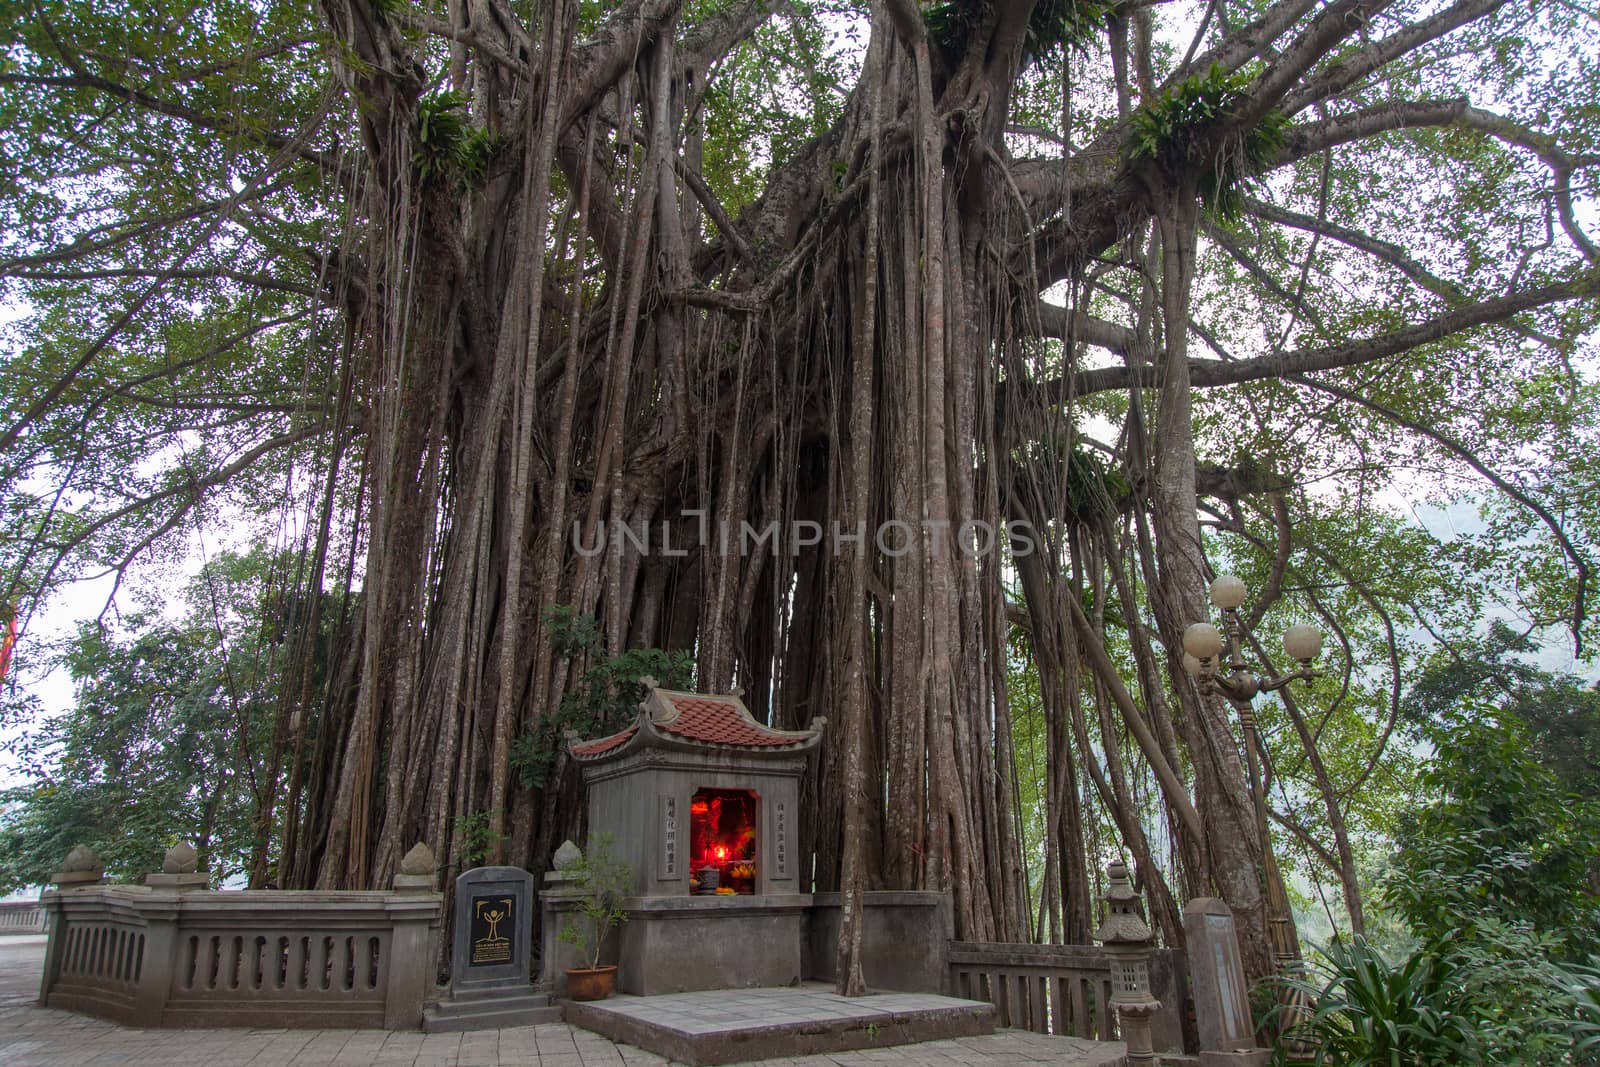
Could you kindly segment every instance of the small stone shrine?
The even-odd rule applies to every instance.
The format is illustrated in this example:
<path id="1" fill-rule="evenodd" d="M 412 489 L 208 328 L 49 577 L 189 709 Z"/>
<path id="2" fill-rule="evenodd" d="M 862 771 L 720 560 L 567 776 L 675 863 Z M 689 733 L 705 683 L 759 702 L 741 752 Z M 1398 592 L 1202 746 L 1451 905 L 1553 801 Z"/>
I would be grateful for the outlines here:
<path id="1" fill-rule="evenodd" d="M 462 873 L 456 881 L 450 984 L 447 994 L 424 1009 L 423 1029 L 430 1032 L 454 1031 L 528 1025 L 559 1019 L 559 1010 L 550 1006 L 549 997 L 535 992 L 530 981 L 533 895 L 532 875 L 519 867 L 479 867 Z"/>
<path id="2" fill-rule="evenodd" d="M 588 791 L 589 834 L 610 834 L 613 853 L 630 865 L 636 896 L 617 940 L 618 988 L 628 993 L 649 994 L 746 986 L 782 986 L 800 981 L 803 926 L 810 896 L 800 892 L 802 870 L 795 835 L 801 777 L 826 725 L 819 717 L 804 731 L 774 730 L 758 723 L 738 695 L 695 694 L 662 689 L 646 678 L 648 692 L 633 723 L 613 735 L 588 742 L 569 737 L 569 752 L 580 766 Z M 547 967 L 546 978 L 559 985 L 559 977 Z M 559 905 L 555 894 L 547 893 L 547 905 Z"/>
<path id="3" fill-rule="evenodd" d="M 1184 907 L 1183 920 L 1200 1050 L 1200 1067 L 1266 1067 L 1271 1061 L 1271 1052 L 1257 1048 L 1234 918 L 1225 902 L 1215 897 L 1194 898 Z"/>

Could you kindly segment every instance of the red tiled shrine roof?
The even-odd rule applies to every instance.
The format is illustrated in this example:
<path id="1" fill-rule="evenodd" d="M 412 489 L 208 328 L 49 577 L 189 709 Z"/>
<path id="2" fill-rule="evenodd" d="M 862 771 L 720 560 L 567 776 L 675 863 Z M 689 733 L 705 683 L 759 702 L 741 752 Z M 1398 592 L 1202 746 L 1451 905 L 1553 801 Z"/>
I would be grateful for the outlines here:
<path id="1" fill-rule="evenodd" d="M 594 761 L 620 755 L 640 745 L 675 742 L 763 751 L 810 749 L 818 740 L 825 720 L 814 720 L 812 728 L 804 731 L 783 731 L 770 729 L 757 722 L 738 696 L 679 693 L 652 687 L 640 706 L 638 719 L 626 728 L 607 737 L 586 741 L 570 738 L 568 751 L 580 761 Z"/>
<path id="2" fill-rule="evenodd" d="M 630 726 L 611 736 L 592 741 L 573 744 L 570 748 L 571 753 L 578 756 L 598 756 L 618 747 L 628 741 L 637 731 L 637 726 Z"/>
<path id="3" fill-rule="evenodd" d="M 655 723 L 662 730 L 695 740 L 711 743 L 757 747 L 794 745 L 808 739 L 802 736 L 771 731 L 743 715 L 738 705 L 728 701 L 695 697 L 669 698 L 677 714 L 674 719 Z"/>

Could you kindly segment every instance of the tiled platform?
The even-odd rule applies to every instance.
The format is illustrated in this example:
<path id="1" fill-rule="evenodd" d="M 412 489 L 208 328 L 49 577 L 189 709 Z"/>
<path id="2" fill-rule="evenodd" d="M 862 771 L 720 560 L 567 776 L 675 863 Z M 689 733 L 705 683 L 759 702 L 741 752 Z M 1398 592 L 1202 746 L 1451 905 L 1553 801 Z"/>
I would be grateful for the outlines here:
<path id="1" fill-rule="evenodd" d="M 151 1067 L 448 1067 L 516 1065 L 520 1067 L 672 1067 L 668 1058 L 562 1023 L 462 1033 L 426 1034 L 417 1031 L 236 1029 L 228 1030 L 148 1030 L 125 1027 L 69 1012 L 36 1007 L 44 937 L 0 938 L 0 1067 L 101 1067 L 118 1064 Z M 1003 1030 L 994 1034 L 867 1051 L 806 1056 L 790 1053 L 769 1064 L 775 1067 L 865 1067 L 870 1064 L 937 1067 L 977 1067 L 994 1064 L 1052 1064 L 1058 1067 L 1115 1067 L 1123 1062 L 1122 1046 Z"/>
<path id="2" fill-rule="evenodd" d="M 829 986 L 814 983 L 799 987 L 720 990 L 640 997 L 621 995 L 594 1003 L 565 1002 L 564 1018 L 575 1025 L 689 1064 L 723 1064 L 784 1056 L 797 1056 L 886 1048 L 916 1043 L 991 1034 L 995 1028 L 995 1009 L 987 1003 L 926 994 L 888 993 L 849 998 L 836 995 Z"/>

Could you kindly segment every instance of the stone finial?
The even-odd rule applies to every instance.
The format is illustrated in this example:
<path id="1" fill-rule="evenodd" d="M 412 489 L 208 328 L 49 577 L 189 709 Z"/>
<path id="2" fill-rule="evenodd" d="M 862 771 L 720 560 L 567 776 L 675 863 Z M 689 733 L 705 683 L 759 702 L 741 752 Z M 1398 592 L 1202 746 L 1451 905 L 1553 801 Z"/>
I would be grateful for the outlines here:
<path id="1" fill-rule="evenodd" d="M 399 869 L 400 873 L 413 876 L 432 876 L 437 868 L 437 861 L 431 849 L 424 842 L 418 842 L 402 858 Z"/>
<path id="2" fill-rule="evenodd" d="M 197 872 L 197 853 L 193 846 L 185 842 L 181 842 L 165 851 L 161 871 L 148 874 L 145 879 L 145 884 L 154 889 L 168 890 L 182 893 L 204 891 L 210 888 L 209 875 Z"/>
<path id="3" fill-rule="evenodd" d="M 101 871 L 103 867 L 101 860 L 93 850 L 83 845 L 77 845 L 70 850 L 63 863 L 62 870 L 69 873 L 84 873 Z"/>
<path id="4" fill-rule="evenodd" d="M 431 849 L 423 842 L 418 842 L 402 858 L 393 879 L 393 889 L 399 892 L 432 892 L 436 890 L 438 861 Z"/>
<path id="5" fill-rule="evenodd" d="M 197 856 L 196 851 L 189 843 L 181 842 L 165 851 L 162 866 L 162 872 L 168 874 L 191 874 L 197 872 Z"/>
<path id="6" fill-rule="evenodd" d="M 573 841 L 567 840 L 558 848 L 553 857 L 552 864 L 553 868 L 558 871 L 565 871 L 582 860 L 583 854 Z"/>
<path id="7" fill-rule="evenodd" d="M 62 869 L 51 877 L 51 882 L 63 888 L 68 888 L 101 883 L 103 877 L 103 863 L 94 851 L 83 845 L 78 845 L 71 849 L 63 862 Z"/>

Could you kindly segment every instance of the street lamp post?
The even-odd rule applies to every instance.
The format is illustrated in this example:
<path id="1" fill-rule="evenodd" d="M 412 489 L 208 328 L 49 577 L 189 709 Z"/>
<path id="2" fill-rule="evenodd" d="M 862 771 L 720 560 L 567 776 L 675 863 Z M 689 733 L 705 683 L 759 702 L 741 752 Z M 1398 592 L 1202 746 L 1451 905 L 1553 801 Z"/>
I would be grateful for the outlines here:
<path id="1" fill-rule="evenodd" d="M 1282 636 L 1286 655 L 1299 663 L 1299 669 L 1277 677 L 1264 677 L 1249 671 L 1243 652 L 1245 629 L 1240 610 L 1248 594 L 1244 582 L 1233 575 L 1220 575 L 1210 586 L 1210 602 L 1221 611 L 1223 626 L 1221 632 L 1207 621 L 1190 625 L 1183 635 L 1184 666 L 1204 690 L 1222 695 L 1236 709 L 1244 737 L 1249 785 L 1263 851 L 1274 952 L 1280 973 L 1299 960 L 1298 942 L 1291 929 L 1288 903 L 1270 842 L 1260 769 L 1260 741 L 1252 704 L 1255 695 L 1280 690 L 1293 681 L 1314 679 L 1320 673 L 1311 666 L 1321 650 L 1323 635 L 1316 627 L 1302 624 L 1289 626 Z"/>

